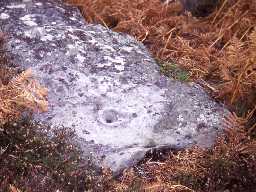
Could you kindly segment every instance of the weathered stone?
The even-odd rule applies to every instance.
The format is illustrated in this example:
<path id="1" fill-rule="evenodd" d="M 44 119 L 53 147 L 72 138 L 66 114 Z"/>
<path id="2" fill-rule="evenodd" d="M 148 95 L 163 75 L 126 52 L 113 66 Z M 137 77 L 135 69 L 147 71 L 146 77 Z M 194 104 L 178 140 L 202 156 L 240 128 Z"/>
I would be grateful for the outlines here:
<path id="1" fill-rule="evenodd" d="M 36 119 L 54 126 L 63 126 L 73 128 L 77 135 L 77 140 L 86 155 L 92 154 L 98 164 L 110 167 L 114 172 L 134 164 L 143 157 L 148 150 L 155 148 L 168 147 L 181 148 L 196 144 L 203 146 L 210 146 L 214 141 L 216 134 L 221 127 L 222 118 L 227 111 L 221 106 L 210 99 L 200 86 L 193 84 L 187 84 L 174 81 L 160 74 L 158 66 L 143 45 L 130 36 L 113 32 L 99 25 L 86 24 L 78 10 L 64 4 L 60 1 L 50 0 L 37 0 L 11 1 L 1 0 L 0 5 L 0 25 L 8 37 L 6 48 L 13 63 L 22 68 L 32 68 L 35 74 L 42 84 L 50 90 L 48 98 L 50 106 L 48 113 L 36 115 Z"/>

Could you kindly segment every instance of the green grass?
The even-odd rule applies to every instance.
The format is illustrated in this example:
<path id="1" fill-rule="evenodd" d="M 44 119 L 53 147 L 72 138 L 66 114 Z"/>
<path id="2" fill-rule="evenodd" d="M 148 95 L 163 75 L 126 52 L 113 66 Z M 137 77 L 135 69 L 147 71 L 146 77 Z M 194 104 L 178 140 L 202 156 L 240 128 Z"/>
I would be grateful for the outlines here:
<path id="1" fill-rule="evenodd" d="M 179 67 L 176 63 L 172 62 L 163 62 L 158 60 L 157 63 L 159 64 L 160 68 L 160 72 L 168 77 L 184 82 L 189 81 L 190 76 L 188 71 Z"/>

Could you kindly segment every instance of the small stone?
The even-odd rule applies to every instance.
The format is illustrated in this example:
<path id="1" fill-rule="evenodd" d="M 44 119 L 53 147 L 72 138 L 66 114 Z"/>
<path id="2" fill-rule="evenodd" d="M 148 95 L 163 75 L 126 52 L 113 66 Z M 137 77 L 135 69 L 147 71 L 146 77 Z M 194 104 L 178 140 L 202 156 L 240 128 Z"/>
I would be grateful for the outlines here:
<path id="1" fill-rule="evenodd" d="M 192 15 L 199 17 L 203 17 L 207 16 L 214 11 L 214 10 L 218 5 L 220 2 L 220 0 L 180 0 L 185 10 L 189 11 L 193 14 Z"/>

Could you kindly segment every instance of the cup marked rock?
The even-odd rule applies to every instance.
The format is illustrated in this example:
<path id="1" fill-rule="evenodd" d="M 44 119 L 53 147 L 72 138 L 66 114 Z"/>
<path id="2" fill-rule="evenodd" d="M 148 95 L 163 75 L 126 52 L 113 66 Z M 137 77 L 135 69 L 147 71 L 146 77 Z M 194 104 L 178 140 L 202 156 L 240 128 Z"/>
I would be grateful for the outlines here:
<path id="1" fill-rule="evenodd" d="M 103 166 L 110 167 L 115 173 L 126 167 L 133 165 L 143 157 L 147 151 L 154 148 L 169 147 L 182 148 L 197 144 L 201 146 L 209 146 L 213 144 L 216 134 L 221 128 L 221 123 L 224 115 L 228 113 L 226 109 L 210 99 L 200 86 L 193 84 L 186 84 L 169 79 L 159 73 L 159 67 L 143 45 L 130 36 L 113 32 L 99 25 L 87 24 L 77 9 L 56 0 L 32 0 L 20 1 L 11 0 L 7 1 L 0 1 L 0 25 L 3 31 L 8 36 L 6 48 L 13 63 L 23 69 L 31 67 L 35 74 L 42 84 L 48 88 L 49 92 L 48 98 L 50 106 L 48 112 L 34 116 L 36 119 L 54 126 L 64 126 L 74 129 L 77 135 L 77 140 L 86 155 L 91 153 L 96 163 Z"/>

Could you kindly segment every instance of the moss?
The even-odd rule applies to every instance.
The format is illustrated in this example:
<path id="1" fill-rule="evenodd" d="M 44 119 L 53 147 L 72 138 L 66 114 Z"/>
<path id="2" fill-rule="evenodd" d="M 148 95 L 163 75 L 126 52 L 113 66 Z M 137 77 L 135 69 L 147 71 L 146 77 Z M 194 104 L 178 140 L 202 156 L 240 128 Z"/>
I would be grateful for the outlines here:
<path id="1" fill-rule="evenodd" d="M 180 81 L 188 81 L 190 77 L 189 74 L 189 72 L 184 69 L 183 69 L 177 64 L 173 62 L 166 62 L 158 61 L 158 63 L 160 66 L 160 72 L 167 76 L 168 77 L 173 78 Z"/>

